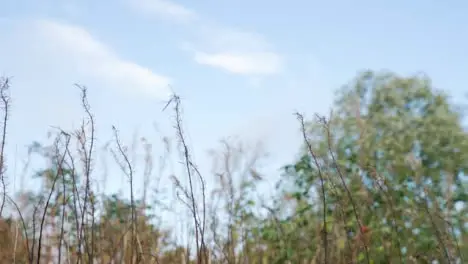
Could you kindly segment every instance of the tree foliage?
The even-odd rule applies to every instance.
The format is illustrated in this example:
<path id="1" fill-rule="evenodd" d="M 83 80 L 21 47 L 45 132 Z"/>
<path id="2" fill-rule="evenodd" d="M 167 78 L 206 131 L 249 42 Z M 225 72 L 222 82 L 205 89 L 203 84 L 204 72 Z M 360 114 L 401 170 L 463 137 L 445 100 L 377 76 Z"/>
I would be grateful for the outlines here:
<path id="1" fill-rule="evenodd" d="M 307 135 L 314 150 L 312 155 L 309 149 L 304 150 L 304 156 L 295 164 L 286 166 L 286 175 L 295 182 L 294 198 L 297 204 L 306 203 L 317 220 L 322 211 L 313 206 L 319 199 L 310 200 L 311 191 L 321 197 L 319 168 L 324 175 L 326 191 L 325 199 L 326 217 L 329 224 L 329 236 L 339 248 L 331 251 L 348 252 L 359 251 L 357 258 L 364 260 L 362 249 L 358 250 L 351 245 L 347 251 L 345 241 L 350 242 L 349 237 L 363 236 L 359 226 L 372 229 L 372 241 L 368 246 L 369 261 L 384 263 L 403 262 L 408 259 L 438 260 L 440 264 L 453 261 L 461 256 L 460 237 L 466 237 L 466 186 L 463 179 L 468 163 L 468 135 L 462 126 L 462 116 L 444 93 L 434 90 L 429 79 L 424 76 L 402 77 L 392 73 L 365 72 L 340 90 L 332 116 L 326 119 L 319 116 L 318 122 L 309 124 Z M 303 220 L 302 209 L 299 205 L 294 217 Z M 345 258 L 351 258 L 353 254 L 344 253 Z"/>
<path id="2" fill-rule="evenodd" d="M 429 78 L 423 75 L 401 76 L 391 72 L 365 72 L 361 73 L 338 91 L 330 116 L 306 120 L 302 114 L 296 114 L 303 141 L 297 161 L 282 167 L 282 177 L 276 184 L 276 194 L 266 201 L 259 197 L 260 185 L 268 181 L 268 175 L 262 174 L 258 161 L 263 157 L 258 149 L 249 149 L 237 141 L 223 141 L 213 155 L 213 173 L 208 185 L 191 156 L 182 130 L 179 98 L 175 96 L 176 133 L 181 145 L 184 169 L 189 179 L 187 187 L 181 175 L 172 176 L 179 196 L 177 200 L 185 205 L 193 219 L 191 228 L 196 237 L 189 237 L 188 246 L 174 239 L 174 230 L 163 229 L 153 216 L 161 216 L 160 201 L 147 202 L 145 189 L 142 198 L 133 189 L 134 165 L 127 156 L 127 148 L 121 143 L 115 128 L 116 159 L 129 181 L 130 201 L 119 194 L 100 194 L 95 187 L 92 169 L 94 120 L 83 88 L 82 103 L 87 118 L 80 129 L 72 132 L 60 131 L 52 146 L 45 147 L 37 143 L 30 150 L 41 154 L 49 163 L 35 174 L 44 187 L 37 193 L 24 191 L 16 201 L 5 194 L 4 200 L 18 213 L 12 218 L 3 217 L 0 222 L 0 235 L 5 238 L 0 245 L 1 263 L 45 263 L 49 261 L 72 263 L 226 263 L 233 264 L 262 263 L 338 263 L 466 263 L 468 256 L 468 210 L 467 203 L 468 135 L 463 125 L 463 114 L 447 95 L 435 89 Z M 145 188 L 152 173 L 151 156 L 148 151 L 145 155 Z M 73 138 L 78 146 L 78 159 L 73 155 L 69 143 Z M 201 185 L 200 200 L 196 196 L 197 181 Z M 145 139 L 145 151 L 152 148 Z M 206 192 L 207 185 L 211 186 L 210 193 Z"/>

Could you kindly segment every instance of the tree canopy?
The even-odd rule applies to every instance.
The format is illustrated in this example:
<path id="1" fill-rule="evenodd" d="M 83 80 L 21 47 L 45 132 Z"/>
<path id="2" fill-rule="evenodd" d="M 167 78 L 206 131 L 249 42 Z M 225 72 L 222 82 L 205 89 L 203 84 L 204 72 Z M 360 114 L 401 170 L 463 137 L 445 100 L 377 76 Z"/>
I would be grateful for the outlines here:
<path id="1" fill-rule="evenodd" d="M 130 200 L 116 194 L 105 195 L 97 193 L 89 168 L 92 161 L 92 134 L 94 122 L 84 89 L 82 101 L 88 121 L 80 130 L 73 132 L 60 131 L 52 147 L 34 146 L 49 162 L 49 166 L 35 174 L 42 180 L 44 189 L 40 194 L 22 192 L 22 203 L 5 194 L 4 199 L 20 214 L 9 220 L 3 215 L 0 232 L 6 233 L 4 242 L 0 244 L 0 257 L 9 263 L 40 263 L 38 259 L 78 263 L 246 263 L 374 263 L 465 263 L 468 259 L 468 187 L 466 177 L 468 166 L 468 134 L 464 126 L 462 108 L 454 104 L 446 93 L 435 89 L 429 77 L 422 75 L 402 76 L 395 73 L 366 71 L 360 73 L 338 91 L 329 116 L 316 116 L 312 118 L 297 114 L 303 145 L 297 152 L 301 155 L 294 163 L 283 165 L 281 179 L 276 184 L 276 193 L 268 202 L 257 198 L 258 184 L 268 180 L 268 175 L 263 175 L 257 165 L 260 156 L 258 152 L 249 152 L 237 141 L 223 141 L 214 158 L 215 169 L 212 176 L 202 175 L 192 158 L 180 122 L 179 97 L 173 98 L 177 138 L 180 142 L 185 174 L 172 176 L 180 202 L 187 207 L 193 220 L 188 245 L 174 239 L 174 230 L 163 229 L 154 217 L 163 213 L 158 201 L 146 201 L 146 190 L 141 198 L 133 189 L 134 167 L 115 129 L 115 157 L 129 181 Z M 80 161 L 75 160 L 68 145 L 71 139 L 76 139 Z M 150 153 L 146 152 L 145 183 L 151 173 L 152 165 Z M 198 185 L 202 195 L 195 196 Z M 145 139 L 145 150 L 151 149 Z M 207 188 L 208 177 L 212 184 Z M 79 161 L 84 169 L 78 169 Z"/>

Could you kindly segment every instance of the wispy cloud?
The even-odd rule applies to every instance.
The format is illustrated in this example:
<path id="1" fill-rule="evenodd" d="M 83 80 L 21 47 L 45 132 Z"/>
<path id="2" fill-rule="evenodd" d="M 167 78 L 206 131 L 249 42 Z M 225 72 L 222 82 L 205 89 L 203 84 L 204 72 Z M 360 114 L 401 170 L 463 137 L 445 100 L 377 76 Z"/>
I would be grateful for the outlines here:
<path id="1" fill-rule="evenodd" d="M 89 76 L 99 79 L 112 86 L 127 90 L 131 88 L 131 92 L 141 92 L 159 98 L 166 98 L 169 94 L 169 78 L 152 72 L 151 70 L 128 60 L 121 58 L 111 50 L 112 49 L 92 36 L 88 31 L 78 26 L 46 20 L 40 20 L 35 23 L 35 27 L 39 35 L 58 56 L 63 56 L 80 71 Z"/>
<path id="2" fill-rule="evenodd" d="M 277 74 L 282 71 L 284 61 L 281 55 L 266 47 L 262 48 L 250 49 L 234 47 L 236 43 L 240 45 L 248 43 L 256 44 L 255 39 L 244 38 L 242 42 L 231 42 L 227 45 L 223 46 L 211 45 L 216 47 L 211 48 L 199 44 L 195 44 L 194 60 L 200 64 L 218 68 L 235 74 L 249 76 L 251 77 Z M 233 47 L 227 48 L 232 45 Z M 217 38 L 214 35 L 213 38 Z"/>
<path id="3" fill-rule="evenodd" d="M 174 21 L 179 22 L 189 22 L 197 19 L 198 15 L 195 11 L 173 2 L 166 0 L 126 0 L 131 7 L 140 12 L 148 16 L 155 16 Z"/>
<path id="4" fill-rule="evenodd" d="M 284 61 L 282 56 L 275 52 L 271 44 L 259 34 L 245 31 L 228 28 L 215 23 L 211 23 L 208 19 L 202 19 L 202 16 L 195 11 L 168 0 L 127 0 L 141 12 L 171 19 L 176 22 L 181 20 L 196 19 L 197 23 L 186 24 L 195 34 L 196 38 L 190 41 L 189 48 L 185 45 L 185 49 L 191 53 L 195 62 L 204 65 L 221 69 L 230 73 L 252 77 L 276 74 L 282 72 Z"/>
<path id="5" fill-rule="evenodd" d="M 282 56 L 275 52 L 273 46 L 264 37 L 257 33 L 228 28 L 211 24 L 205 24 L 198 30 L 199 38 L 194 43 L 194 59 L 197 63 L 214 67 L 236 74 L 252 77 L 258 77 L 268 75 L 278 74 L 282 71 L 284 62 Z"/>
<path id="6" fill-rule="evenodd" d="M 214 67 L 218 67 L 232 73 L 246 75 L 264 75 L 275 74 L 279 72 L 281 68 L 281 59 L 277 54 L 269 52 L 245 53 L 231 53 L 227 52 L 221 53 L 209 53 L 195 52 L 195 61 L 200 64 L 207 65 Z"/>

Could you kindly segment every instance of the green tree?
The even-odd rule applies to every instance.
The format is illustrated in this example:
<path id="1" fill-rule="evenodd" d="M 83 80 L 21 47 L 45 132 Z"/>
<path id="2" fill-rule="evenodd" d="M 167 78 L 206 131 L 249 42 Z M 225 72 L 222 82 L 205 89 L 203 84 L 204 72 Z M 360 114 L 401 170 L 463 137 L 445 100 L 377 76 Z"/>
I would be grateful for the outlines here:
<path id="1" fill-rule="evenodd" d="M 143 207 L 142 201 L 135 201 L 135 206 L 140 209 L 137 212 L 137 245 L 132 245 L 130 240 L 132 219 L 131 214 L 131 205 L 130 201 L 124 199 L 115 194 L 113 195 L 104 197 L 103 202 L 103 211 L 100 215 L 97 232 L 99 239 L 99 245 L 96 251 L 100 253 L 101 261 L 106 263 L 112 260 L 117 261 L 122 260 L 126 263 L 130 263 L 130 247 L 136 247 L 136 252 L 140 253 L 141 259 L 147 261 L 146 263 L 157 263 L 159 254 L 164 251 L 169 242 L 169 232 L 157 228 L 152 222 L 153 218 L 148 212 L 152 208 L 149 206 Z"/>
<path id="2" fill-rule="evenodd" d="M 441 263 L 452 262 L 461 256 L 467 247 L 460 242 L 466 240 L 467 230 L 464 224 L 467 220 L 466 206 L 460 211 L 460 205 L 467 205 L 466 184 L 463 179 L 468 166 L 468 135 L 462 126 L 462 115 L 449 100 L 447 95 L 434 89 L 429 79 L 424 76 L 401 77 L 393 73 L 364 72 L 339 91 L 332 116 L 325 118 L 319 117 L 317 122 L 306 123 L 304 127 L 306 143 L 303 157 L 295 164 L 286 166 L 286 175 L 295 183 L 291 193 L 297 205 L 293 219 L 304 221 L 303 204 L 308 204 L 309 216 L 319 223 L 323 218 L 323 206 L 326 214 L 328 252 L 334 252 L 333 259 L 338 256 L 376 263 L 391 263 L 413 259 L 429 262 L 436 259 Z M 372 229 L 372 241 L 360 242 L 365 234 Z M 312 206 L 323 200 L 322 179 L 325 191 L 325 205 Z M 294 230 L 297 237 L 302 232 L 300 228 Z M 331 259 L 333 255 L 327 255 L 331 263 L 339 263 Z"/>

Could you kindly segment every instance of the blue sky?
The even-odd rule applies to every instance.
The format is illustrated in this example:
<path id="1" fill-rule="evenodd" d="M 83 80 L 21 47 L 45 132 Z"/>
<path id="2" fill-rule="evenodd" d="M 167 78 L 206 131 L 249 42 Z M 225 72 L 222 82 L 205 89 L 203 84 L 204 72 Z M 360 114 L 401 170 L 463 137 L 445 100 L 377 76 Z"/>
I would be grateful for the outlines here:
<path id="1" fill-rule="evenodd" d="M 300 142 L 293 111 L 305 112 L 310 117 L 316 112 L 326 113 L 331 105 L 333 91 L 353 77 L 361 69 L 389 69 L 404 74 L 423 71 L 430 75 L 438 88 L 445 89 L 457 98 L 464 96 L 468 49 L 468 4 L 463 1 L 363 1 L 313 1 L 295 0 L 285 1 L 247 0 L 197 1 L 138 0 L 95 1 L 85 0 L 42 1 L 7 0 L 0 9 L 0 74 L 12 76 L 13 106 L 9 128 L 7 151 L 10 177 L 19 176 L 21 167 L 26 157 L 26 145 L 35 140 L 43 141 L 52 124 L 68 129 L 78 126 L 83 114 L 80 109 L 79 92 L 72 84 L 79 83 L 88 86 L 91 105 L 96 116 L 99 147 L 111 138 L 111 125 L 117 126 L 125 143 L 130 145 L 135 131 L 154 142 L 155 153 L 161 153 L 160 136 L 173 134 L 170 114 L 160 112 L 169 93 L 168 84 L 183 98 L 185 123 L 195 158 L 204 172 L 209 172 L 211 162 L 206 153 L 208 149 L 216 147 L 219 139 L 228 136 L 238 136 L 251 144 L 261 140 L 270 156 L 264 163 L 272 183 L 277 177 L 276 169 L 295 158 Z M 106 184 L 109 191 L 117 190 L 122 182 L 116 168 Z M 34 181 L 26 181 L 25 187 L 34 187 Z M 17 188 L 18 183 L 11 180 L 10 188 Z M 155 132 L 154 121 L 159 125 L 160 133 Z"/>

